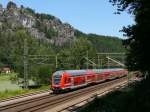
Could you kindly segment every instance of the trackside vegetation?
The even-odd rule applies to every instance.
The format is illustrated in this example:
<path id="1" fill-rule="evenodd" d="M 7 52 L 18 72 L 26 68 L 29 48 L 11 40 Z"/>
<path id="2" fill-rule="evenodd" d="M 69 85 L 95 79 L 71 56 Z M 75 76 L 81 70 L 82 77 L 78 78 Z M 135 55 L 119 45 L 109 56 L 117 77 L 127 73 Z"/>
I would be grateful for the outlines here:
<path id="1" fill-rule="evenodd" d="M 86 107 L 81 109 L 79 112 L 149 112 L 150 108 L 150 89 L 149 84 L 150 84 L 149 80 L 145 79 L 144 80 L 133 85 L 134 84 L 132 84 L 125 88 L 121 90 L 119 90 L 112 92 L 107 95 L 104 96 L 100 98 L 95 98 L 95 100 L 87 105 Z"/>

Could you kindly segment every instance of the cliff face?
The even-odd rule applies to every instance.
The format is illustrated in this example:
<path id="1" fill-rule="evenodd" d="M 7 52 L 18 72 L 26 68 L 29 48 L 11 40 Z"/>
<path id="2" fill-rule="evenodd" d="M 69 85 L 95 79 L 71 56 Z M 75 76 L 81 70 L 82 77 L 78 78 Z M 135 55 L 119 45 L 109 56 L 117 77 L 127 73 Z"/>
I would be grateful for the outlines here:
<path id="1" fill-rule="evenodd" d="M 55 17 L 50 15 L 44 14 L 35 13 L 34 10 L 33 10 L 29 8 L 24 8 L 22 5 L 19 9 L 16 4 L 12 2 L 9 2 L 6 9 L 2 7 L 4 6 L 0 5 L 0 29 L 3 30 L 9 30 L 14 31 L 14 29 L 23 28 L 27 29 L 30 34 L 36 38 L 47 42 L 51 44 L 53 44 L 57 46 L 61 46 L 67 42 L 74 41 L 76 38 L 74 32 L 75 34 L 75 29 L 70 25 L 66 23 L 62 23 L 59 19 Z"/>

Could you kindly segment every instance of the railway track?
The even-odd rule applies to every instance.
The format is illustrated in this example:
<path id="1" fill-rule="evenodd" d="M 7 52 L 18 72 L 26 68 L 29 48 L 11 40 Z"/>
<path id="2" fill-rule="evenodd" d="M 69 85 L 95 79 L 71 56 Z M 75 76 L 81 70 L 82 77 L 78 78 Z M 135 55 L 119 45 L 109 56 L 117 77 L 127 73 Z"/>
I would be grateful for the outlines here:
<path id="1" fill-rule="evenodd" d="M 18 99 L 27 97 L 40 94 L 48 92 L 53 92 L 51 91 L 47 89 L 48 90 L 43 90 L 32 93 L 22 94 L 24 95 L 18 95 L 13 97 L 5 98 L 7 99 L 2 99 L 1 98 L 0 103 L 4 102 Z"/>
<path id="2" fill-rule="evenodd" d="M 47 95 L 34 99 L 36 98 L 34 98 L 27 100 L 26 100 L 22 102 L 18 102 L 11 104 L 4 105 L 0 105 L 0 112 L 42 112 L 51 108 L 57 107 L 57 106 L 70 101 L 75 99 L 92 93 L 103 88 L 105 88 L 109 87 L 109 86 L 114 84 L 117 83 L 127 80 L 127 79 L 125 76 L 124 78 L 118 79 L 103 83 L 93 86 L 91 86 L 86 88 L 71 92 L 64 94 L 57 95 L 55 96 L 51 95 Z"/>
<path id="3" fill-rule="evenodd" d="M 89 103 L 89 102 L 93 101 L 97 96 L 98 98 L 107 94 L 108 93 L 118 89 L 124 88 L 127 84 L 127 82 L 125 82 L 120 85 L 116 87 L 114 87 L 110 89 L 100 92 L 98 92 L 95 94 L 91 95 L 88 97 L 78 102 L 72 103 L 74 104 L 68 105 L 68 106 L 58 110 L 58 112 L 76 112 L 87 106 Z M 46 110 L 45 112 L 47 112 Z"/>

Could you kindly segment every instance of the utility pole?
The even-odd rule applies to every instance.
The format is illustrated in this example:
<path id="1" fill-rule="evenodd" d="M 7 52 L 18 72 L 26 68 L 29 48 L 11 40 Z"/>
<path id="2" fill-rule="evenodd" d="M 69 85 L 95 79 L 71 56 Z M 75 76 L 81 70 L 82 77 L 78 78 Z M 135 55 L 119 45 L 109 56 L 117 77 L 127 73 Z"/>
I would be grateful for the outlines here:
<path id="1" fill-rule="evenodd" d="M 98 68 L 101 68 L 100 62 L 100 58 L 98 54 Z"/>
<path id="2" fill-rule="evenodd" d="M 122 63 L 125 64 L 125 58 L 122 54 Z"/>
<path id="3" fill-rule="evenodd" d="M 93 65 L 93 69 L 96 69 L 97 65 L 96 66 L 96 61 L 95 60 L 97 59 L 93 58 L 93 63 L 94 61 Z"/>
<path id="4" fill-rule="evenodd" d="M 26 88 L 27 90 L 28 86 L 28 52 L 27 39 L 24 39 L 24 88 Z"/>
<path id="5" fill-rule="evenodd" d="M 56 53 L 55 60 L 56 64 L 55 62 L 56 65 L 55 66 L 57 70 L 58 66 L 58 55 Z"/>
<path id="6" fill-rule="evenodd" d="M 103 59 L 100 59 L 100 68 L 103 68 Z"/>
<path id="7" fill-rule="evenodd" d="M 87 70 L 89 65 L 88 64 L 88 50 L 87 53 Z"/>
<path id="8" fill-rule="evenodd" d="M 110 65 L 109 58 L 108 58 L 107 58 L 108 62 L 107 63 L 107 68 L 109 69 L 110 68 L 109 63 Z M 107 56 L 109 57 L 109 55 Z"/>

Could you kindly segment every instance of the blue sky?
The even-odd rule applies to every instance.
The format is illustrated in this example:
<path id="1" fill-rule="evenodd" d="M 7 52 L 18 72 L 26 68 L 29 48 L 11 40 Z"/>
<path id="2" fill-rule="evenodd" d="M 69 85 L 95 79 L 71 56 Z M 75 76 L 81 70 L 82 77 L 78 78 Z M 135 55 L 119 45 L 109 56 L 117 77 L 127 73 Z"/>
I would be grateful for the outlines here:
<path id="1" fill-rule="evenodd" d="M 51 14 L 61 19 L 61 21 L 66 22 L 70 24 L 75 28 L 81 30 L 82 32 L 89 33 L 94 33 L 102 35 L 117 36 L 123 38 L 122 33 L 119 32 L 120 29 L 124 26 L 126 26 L 130 24 L 134 24 L 134 20 L 132 16 L 126 13 L 125 12 L 120 15 L 118 15 L 112 14 L 116 11 L 116 7 L 113 7 L 109 1 L 110 0 L 13 0 L 18 6 L 23 5 L 26 7 L 29 7 L 33 9 L 37 12 Z M 0 0 L 0 4 L 1 2 L 5 8 L 9 0 Z"/>

